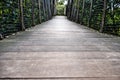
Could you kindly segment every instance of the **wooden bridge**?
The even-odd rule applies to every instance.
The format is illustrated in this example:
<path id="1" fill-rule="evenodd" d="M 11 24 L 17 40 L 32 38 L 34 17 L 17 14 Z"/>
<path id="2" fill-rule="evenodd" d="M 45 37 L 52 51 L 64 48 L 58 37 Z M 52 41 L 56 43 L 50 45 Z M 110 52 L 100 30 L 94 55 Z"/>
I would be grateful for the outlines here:
<path id="1" fill-rule="evenodd" d="M 120 36 L 120 20 L 120 0 L 64 0 L 68 3 L 65 5 L 61 7 L 65 6 L 66 11 L 64 16 L 56 16 L 56 11 L 61 13 L 61 11 L 57 11 L 56 7 L 60 0 L 4 0 L 0 0 L 0 39 L 4 39 L 0 41 L 0 80 L 120 80 Z M 61 6 L 61 2 L 60 5 Z"/>
<path id="2" fill-rule="evenodd" d="M 69 21 L 66 17 L 62 16 L 57 16 L 52 19 L 52 20 L 45 22 L 30 29 L 25 30 L 27 31 L 17 33 L 16 35 L 12 35 L 5 39 L 1 41 L 0 42 L 0 79 L 3 80 L 120 80 L 120 38 L 118 37 L 100 33 L 94 30 L 76 23 Z"/>

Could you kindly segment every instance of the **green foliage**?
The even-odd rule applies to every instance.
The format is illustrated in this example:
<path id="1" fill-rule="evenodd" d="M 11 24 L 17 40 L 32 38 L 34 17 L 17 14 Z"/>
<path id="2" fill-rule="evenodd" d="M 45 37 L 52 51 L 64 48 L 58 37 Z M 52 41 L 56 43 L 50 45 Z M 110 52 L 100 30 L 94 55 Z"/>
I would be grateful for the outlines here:
<path id="1" fill-rule="evenodd" d="M 0 0 L 0 35 L 2 34 L 4 36 L 14 33 L 21 30 L 21 29 L 24 24 L 26 30 L 26 28 L 30 28 L 33 24 L 31 23 L 35 23 L 35 25 L 40 23 L 40 19 L 42 23 L 44 21 L 45 21 L 49 19 L 53 16 L 54 12 L 54 0 L 33 0 L 35 1 L 31 0 L 22 0 L 22 4 L 20 4 L 20 0 Z M 23 22 L 19 19 L 22 19 L 21 14 L 21 5 L 23 9 Z M 33 16 L 32 14 L 34 14 L 34 18 Z M 20 24 L 24 23 L 23 24 L 23 25 Z M 39 3 L 40 1 L 40 5 Z"/>
<path id="2" fill-rule="evenodd" d="M 64 15 L 65 5 L 64 4 L 64 0 L 59 0 L 57 3 L 56 7 L 57 9 L 57 15 Z"/>
<path id="3" fill-rule="evenodd" d="M 1 24 L 0 29 L 0 33 L 6 35 L 10 34 L 11 33 L 15 32 L 19 30 L 18 26 L 19 22 L 19 17 L 17 16 L 19 16 L 18 1 L 19 0 L 10 0 L 12 1 L 5 0 L 1 0 L 0 3 L 0 26 Z"/>
<path id="4" fill-rule="evenodd" d="M 31 6 L 32 8 L 32 4 L 31 0 L 23 0 L 23 10 L 24 14 L 23 12 L 24 16 L 24 24 L 26 28 L 28 28 L 32 26 L 32 10 Z"/>
<path id="5" fill-rule="evenodd" d="M 72 0 L 68 0 L 67 11 L 67 15 L 70 20 L 78 22 L 84 25 L 88 26 L 97 30 L 100 30 L 102 24 L 103 16 L 104 2 L 105 0 Z M 118 0 L 106 0 L 107 2 L 106 2 L 107 4 L 105 12 L 105 16 L 104 18 L 105 20 L 103 32 L 119 35 L 120 35 L 120 1 Z M 84 1 L 86 2 L 84 3 L 83 1 Z M 91 2 L 92 1 L 94 2 Z"/>
<path id="6" fill-rule="evenodd" d="M 64 11 L 65 7 L 64 5 L 57 5 L 57 15 L 64 15 Z"/>

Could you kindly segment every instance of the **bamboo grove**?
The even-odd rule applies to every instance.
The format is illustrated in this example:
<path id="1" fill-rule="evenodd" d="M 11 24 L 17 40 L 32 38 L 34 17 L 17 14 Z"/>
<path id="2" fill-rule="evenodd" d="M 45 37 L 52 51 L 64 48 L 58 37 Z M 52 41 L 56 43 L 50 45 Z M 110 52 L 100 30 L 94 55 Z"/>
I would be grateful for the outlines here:
<path id="1" fill-rule="evenodd" d="M 20 31 L 22 31 L 35 25 L 40 24 L 40 23 L 48 20 L 51 19 L 54 14 L 54 6 L 55 8 L 54 4 L 55 4 L 54 0 L 0 0 L 0 37 L 2 37 L 10 34 L 13 33 Z"/>
<path id="2" fill-rule="evenodd" d="M 120 35 L 120 0 L 68 0 L 67 11 L 67 13 L 66 14 L 69 19 L 73 21 L 77 22 L 81 24 L 95 29 L 100 31 L 101 32 L 112 33 L 110 34 Z"/>

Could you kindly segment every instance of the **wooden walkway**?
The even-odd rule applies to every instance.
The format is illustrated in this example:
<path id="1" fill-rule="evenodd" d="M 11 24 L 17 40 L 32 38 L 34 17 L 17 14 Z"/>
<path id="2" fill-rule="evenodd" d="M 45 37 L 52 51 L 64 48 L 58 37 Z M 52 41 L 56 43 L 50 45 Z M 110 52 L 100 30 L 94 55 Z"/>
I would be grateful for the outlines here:
<path id="1" fill-rule="evenodd" d="M 31 80 L 83 80 L 120 80 L 120 38 L 118 37 L 108 35 L 97 32 L 86 27 L 67 20 L 66 17 L 60 16 L 56 16 L 51 20 L 41 24 L 24 32 L 21 32 L 15 35 L 13 35 L 4 40 L 0 41 L 0 79 L 3 80 L 5 79 L 10 80 L 26 80 L 24 79 Z"/>

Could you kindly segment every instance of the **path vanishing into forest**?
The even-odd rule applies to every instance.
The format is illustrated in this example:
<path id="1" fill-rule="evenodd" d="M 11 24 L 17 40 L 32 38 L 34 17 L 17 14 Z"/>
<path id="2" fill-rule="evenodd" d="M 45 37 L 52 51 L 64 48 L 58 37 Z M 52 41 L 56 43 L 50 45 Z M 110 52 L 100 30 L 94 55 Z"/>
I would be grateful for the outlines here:
<path id="1" fill-rule="evenodd" d="M 105 34 L 100 33 L 94 30 L 88 28 L 79 24 L 69 21 L 66 17 L 62 16 L 57 16 L 53 18 L 53 19 L 43 23 L 25 31 L 26 32 L 20 32 L 15 35 L 12 35 L 5 39 L 1 41 L 0 42 L 0 79 L 5 80 L 3 79 L 14 80 L 26 80 L 24 79 L 31 80 L 83 80 L 120 80 L 120 37 L 113 36 Z"/>

